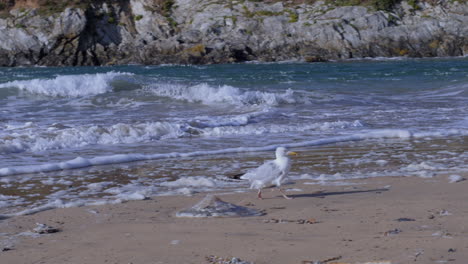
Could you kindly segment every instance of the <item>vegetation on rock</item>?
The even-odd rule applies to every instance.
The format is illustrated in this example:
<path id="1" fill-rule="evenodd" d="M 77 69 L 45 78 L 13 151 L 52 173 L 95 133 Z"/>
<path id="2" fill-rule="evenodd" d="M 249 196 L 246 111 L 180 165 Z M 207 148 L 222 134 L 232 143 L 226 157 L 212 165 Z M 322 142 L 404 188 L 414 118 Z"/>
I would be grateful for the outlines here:
<path id="1" fill-rule="evenodd" d="M 70 0 L 0 0 L 0 17 L 4 17 L 3 25 L 7 25 L 0 33 L 0 39 L 13 39 L 8 42 L 3 42 L 0 51 L 0 65 L 7 66 L 24 65 L 93 65 L 138 63 L 148 64 L 171 63 L 223 63 L 253 60 L 274 61 L 297 59 L 313 62 L 350 58 L 406 56 L 412 57 L 449 56 L 463 56 L 468 53 L 467 34 L 464 26 L 468 20 L 460 15 L 468 7 L 452 3 L 453 0 L 320 0 L 283 0 L 212 0 L 190 1 L 168 0 Z M 441 13 L 433 5 L 442 5 L 445 12 Z"/>
<path id="2" fill-rule="evenodd" d="M 137 21 L 141 20 L 143 17 L 143 15 L 139 15 L 141 14 L 134 16 L 134 20 Z"/>

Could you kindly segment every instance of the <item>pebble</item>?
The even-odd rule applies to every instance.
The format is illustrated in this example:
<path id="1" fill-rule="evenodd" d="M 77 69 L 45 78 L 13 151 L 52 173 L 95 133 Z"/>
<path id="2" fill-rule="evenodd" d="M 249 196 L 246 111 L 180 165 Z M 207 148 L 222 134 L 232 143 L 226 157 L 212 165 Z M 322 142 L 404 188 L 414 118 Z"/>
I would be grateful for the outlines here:
<path id="1" fill-rule="evenodd" d="M 387 231 L 384 233 L 384 236 L 395 235 L 401 233 L 402 231 L 401 229 L 395 228 L 395 229 Z"/>
<path id="2" fill-rule="evenodd" d="M 210 255 L 211 256 L 207 256 L 206 259 L 209 264 L 253 264 L 253 263 L 241 260 L 241 259 L 234 257 L 227 258 Z"/>
<path id="3" fill-rule="evenodd" d="M 416 221 L 414 220 L 416 219 L 408 218 L 399 218 L 395 220 L 399 222 Z"/>
<path id="4" fill-rule="evenodd" d="M 58 228 L 56 228 L 46 225 L 47 224 L 36 223 L 37 227 L 33 229 L 33 232 L 40 234 L 47 234 L 59 232 L 62 231 Z"/>
<path id="5" fill-rule="evenodd" d="M 263 220 L 263 223 L 289 223 L 306 224 L 315 224 L 320 222 L 315 219 L 316 218 L 311 218 L 307 220 L 303 219 L 294 220 L 282 219 L 267 219 Z"/>
<path id="6" fill-rule="evenodd" d="M 351 263 L 337 262 L 331 262 L 338 260 L 342 258 L 341 256 L 336 256 L 338 257 L 334 257 L 323 260 L 317 261 L 311 261 L 305 260 L 300 263 L 305 264 L 318 264 L 335 263 L 345 264 L 349 264 Z"/>

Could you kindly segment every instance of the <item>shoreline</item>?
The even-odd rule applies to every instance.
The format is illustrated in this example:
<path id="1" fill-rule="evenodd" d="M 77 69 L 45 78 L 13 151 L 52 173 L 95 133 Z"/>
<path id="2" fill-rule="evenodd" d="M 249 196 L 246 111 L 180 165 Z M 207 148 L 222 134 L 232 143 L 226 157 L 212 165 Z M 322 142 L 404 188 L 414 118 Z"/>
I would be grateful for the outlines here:
<path id="1" fill-rule="evenodd" d="M 6 183 L 1 194 L 6 195 L 9 206 L 1 208 L 0 219 L 31 214 L 50 209 L 112 204 L 158 197 L 176 195 L 190 195 L 202 192 L 236 192 L 244 190 L 248 187 L 247 182 L 231 179 L 233 175 L 242 174 L 272 158 L 272 151 L 261 151 L 266 147 L 242 148 L 243 152 L 232 155 L 205 155 L 178 159 L 169 157 L 162 163 L 160 159 L 110 165 L 86 169 L 66 170 L 48 173 L 26 175 L 24 179 L 16 176 L 1 178 Z M 445 139 L 437 138 L 429 140 L 406 138 L 399 140 L 387 139 L 383 141 L 373 139 L 341 142 L 319 146 L 290 148 L 300 153 L 300 157 L 293 160 L 290 180 L 305 180 L 329 183 L 339 180 L 363 179 L 388 176 L 417 176 L 429 178 L 439 174 L 455 175 L 466 172 L 466 167 L 463 161 L 465 135 L 461 138 Z M 394 134 L 402 136 L 407 135 L 401 130 L 392 130 Z M 70 163 L 77 165 L 84 158 L 77 158 Z M 199 152 L 190 152 L 183 155 L 203 154 Z M 291 143 L 297 146 L 310 141 Z M 8 197 L 18 197 L 17 200 L 8 201 Z M 224 150 L 241 150 L 239 147 Z M 309 142 L 321 143 L 322 139 Z M 259 150 L 255 152 L 246 152 L 253 149 Z M 219 150 L 203 152 L 215 153 Z M 173 153 L 157 155 L 175 155 Z M 381 136 L 389 135 L 388 131 Z M 377 147 L 379 151 L 373 151 Z M 148 157 L 152 155 L 142 155 Z"/>
<path id="2" fill-rule="evenodd" d="M 149 200 L 127 202 L 122 204 L 55 209 L 0 221 L 0 245 L 7 251 L 0 252 L 1 259 L 9 263 L 208 263 L 206 257 L 213 255 L 223 258 L 234 257 L 253 263 L 300 263 L 341 257 L 338 261 L 345 263 L 380 261 L 384 263 L 461 263 L 468 258 L 468 230 L 464 223 L 468 216 L 463 203 L 468 197 L 466 192 L 467 180 L 449 184 L 448 175 L 440 174 L 432 178 L 404 177 L 384 177 L 338 181 L 347 185 L 311 185 L 312 180 L 300 180 L 285 186 L 293 200 L 283 199 L 278 192 L 264 191 L 265 200 L 257 200 L 254 190 L 243 193 L 224 193 L 218 197 L 227 202 L 263 211 L 266 215 L 240 218 L 179 218 L 175 216 L 176 212 L 190 207 L 205 197 L 206 193 L 198 193 L 192 196 L 175 196 L 155 197 Z M 37 222 L 59 228 L 61 232 L 33 237 L 23 235 L 34 228 Z M 314 219 L 313 224 L 300 222 Z M 464 172 L 460 175 L 466 179 L 468 174 Z"/>
<path id="3" fill-rule="evenodd" d="M 308 62 L 303 59 L 294 59 L 294 58 L 276 61 L 263 61 L 257 60 L 233 62 L 212 63 L 200 64 L 172 63 L 151 64 L 133 63 L 127 63 L 111 65 L 54 65 L 48 66 L 37 64 L 32 65 L 10 66 L 0 66 L 0 69 L 9 69 L 16 68 L 14 69 L 31 68 L 64 68 L 68 67 L 77 68 L 97 68 L 132 67 L 152 67 L 156 66 L 161 67 L 175 67 L 173 66 L 188 67 L 217 66 L 224 65 L 258 65 L 281 64 L 308 64 L 337 63 L 360 62 L 370 62 L 403 61 L 419 61 L 442 60 L 459 60 L 468 59 L 468 54 L 466 55 L 444 56 L 431 56 L 419 57 L 399 56 L 381 57 L 383 56 L 371 57 L 360 57 L 350 58 L 334 59 L 318 62 Z"/>

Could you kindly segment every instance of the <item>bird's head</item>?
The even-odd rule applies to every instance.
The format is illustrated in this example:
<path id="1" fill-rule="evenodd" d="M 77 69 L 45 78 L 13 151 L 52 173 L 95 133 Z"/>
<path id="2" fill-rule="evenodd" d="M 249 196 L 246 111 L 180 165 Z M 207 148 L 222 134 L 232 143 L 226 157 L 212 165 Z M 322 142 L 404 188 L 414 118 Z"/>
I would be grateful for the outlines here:
<path id="1" fill-rule="evenodd" d="M 290 156 L 293 155 L 298 155 L 298 153 L 290 151 L 287 151 L 287 149 L 283 147 L 278 147 L 276 150 L 276 156 L 277 158 L 284 157 L 288 155 Z"/>

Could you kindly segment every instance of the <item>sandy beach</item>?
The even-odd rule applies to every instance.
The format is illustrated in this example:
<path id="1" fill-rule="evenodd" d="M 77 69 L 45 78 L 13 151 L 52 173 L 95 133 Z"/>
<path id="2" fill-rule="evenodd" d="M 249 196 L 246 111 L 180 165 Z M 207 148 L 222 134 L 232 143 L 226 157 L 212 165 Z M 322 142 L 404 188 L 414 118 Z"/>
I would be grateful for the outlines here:
<path id="1" fill-rule="evenodd" d="M 267 263 L 311 263 L 318 261 L 329 263 L 464 263 L 468 258 L 468 211 L 466 207 L 468 181 L 450 183 L 447 175 L 439 175 L 432 178 L 406 177 L 385 177 L 342 181 L 333 186 L 322 186 L 311 180 L 296 181 L 284 186 L 294 199 L 286 200 L 276 191 L 265 190 L 264 200 L 256 199 L 256 192 L 217 194 L 222 200 L 262 211 L 264 216 L 224 218 L 181 218 L 175 216 L 176 212 L 190 207 L 205 197 L 206 193 L 198 193 L 192 196 L 178 196 L 156 197 L 149 200 L 128 202 L 121 204 L 49 210 L 35 214 L 10 218 L 0 222 L 0 238 L 3 250 L 0 254 L 1 263 L 198 263 L 223 263 L 212 259 L 236 257 L 244 261 L 260 264 Z M 37 235 L 27 233 L 36 227 L 37 222 L 61 229 L 57 233 Z"/>
<path id="2" fill-rule="evenodd" d="M 100 67 L 20 67 L 0 69 L 0 264 L 99 264 L 103 263 L 130 264 L 345 264 L 468 263 L 467 199 L 468 171 L 468 58 L 367 58 L 362 60 L 353 52 L 353 60 L 307 63 L 302 60 L 273 63 L 258 62 L 209 65 L 112 65 Z M 288 180 L 282 186 L 293 199 L 287 200 L 276 190 L 264 189 L 263 200 L 257 199 L 257 191 L 248 188 L 259 184 L 246 176 L 282 177 L 287 174 Z M 230 214 L 256 211 L 248 216 L 201 218 L 194 208 L 208 197 L 218 197 L 216 209 L 223 208 Z M 334 15 L 330 30 L 342 41 L 341 24 L 354 31 L 350 20 L 337 21 Z M 20 16 L 15 13 L 15 21 L 26 26 L 13 29 L 18 33 L 28 29 L 26 13 Z M 296 153 L 289 162 L 275 151 L 281 147 Z M 429 38 L 424 44 L 440 50 L 444 45 Z M 275 6 L 270 18 L 289 17 L 289 12 L 278 13 Z M 390 25 L 393 30 L 401 21 L 393 17 Z M 424 16 L 425 25 L 430 26 L 434 19 Z M 280 180 L 272 179 L 264 182 L 278 184 Z M 281 35 L 287 41 L 295 39 Z"/>

